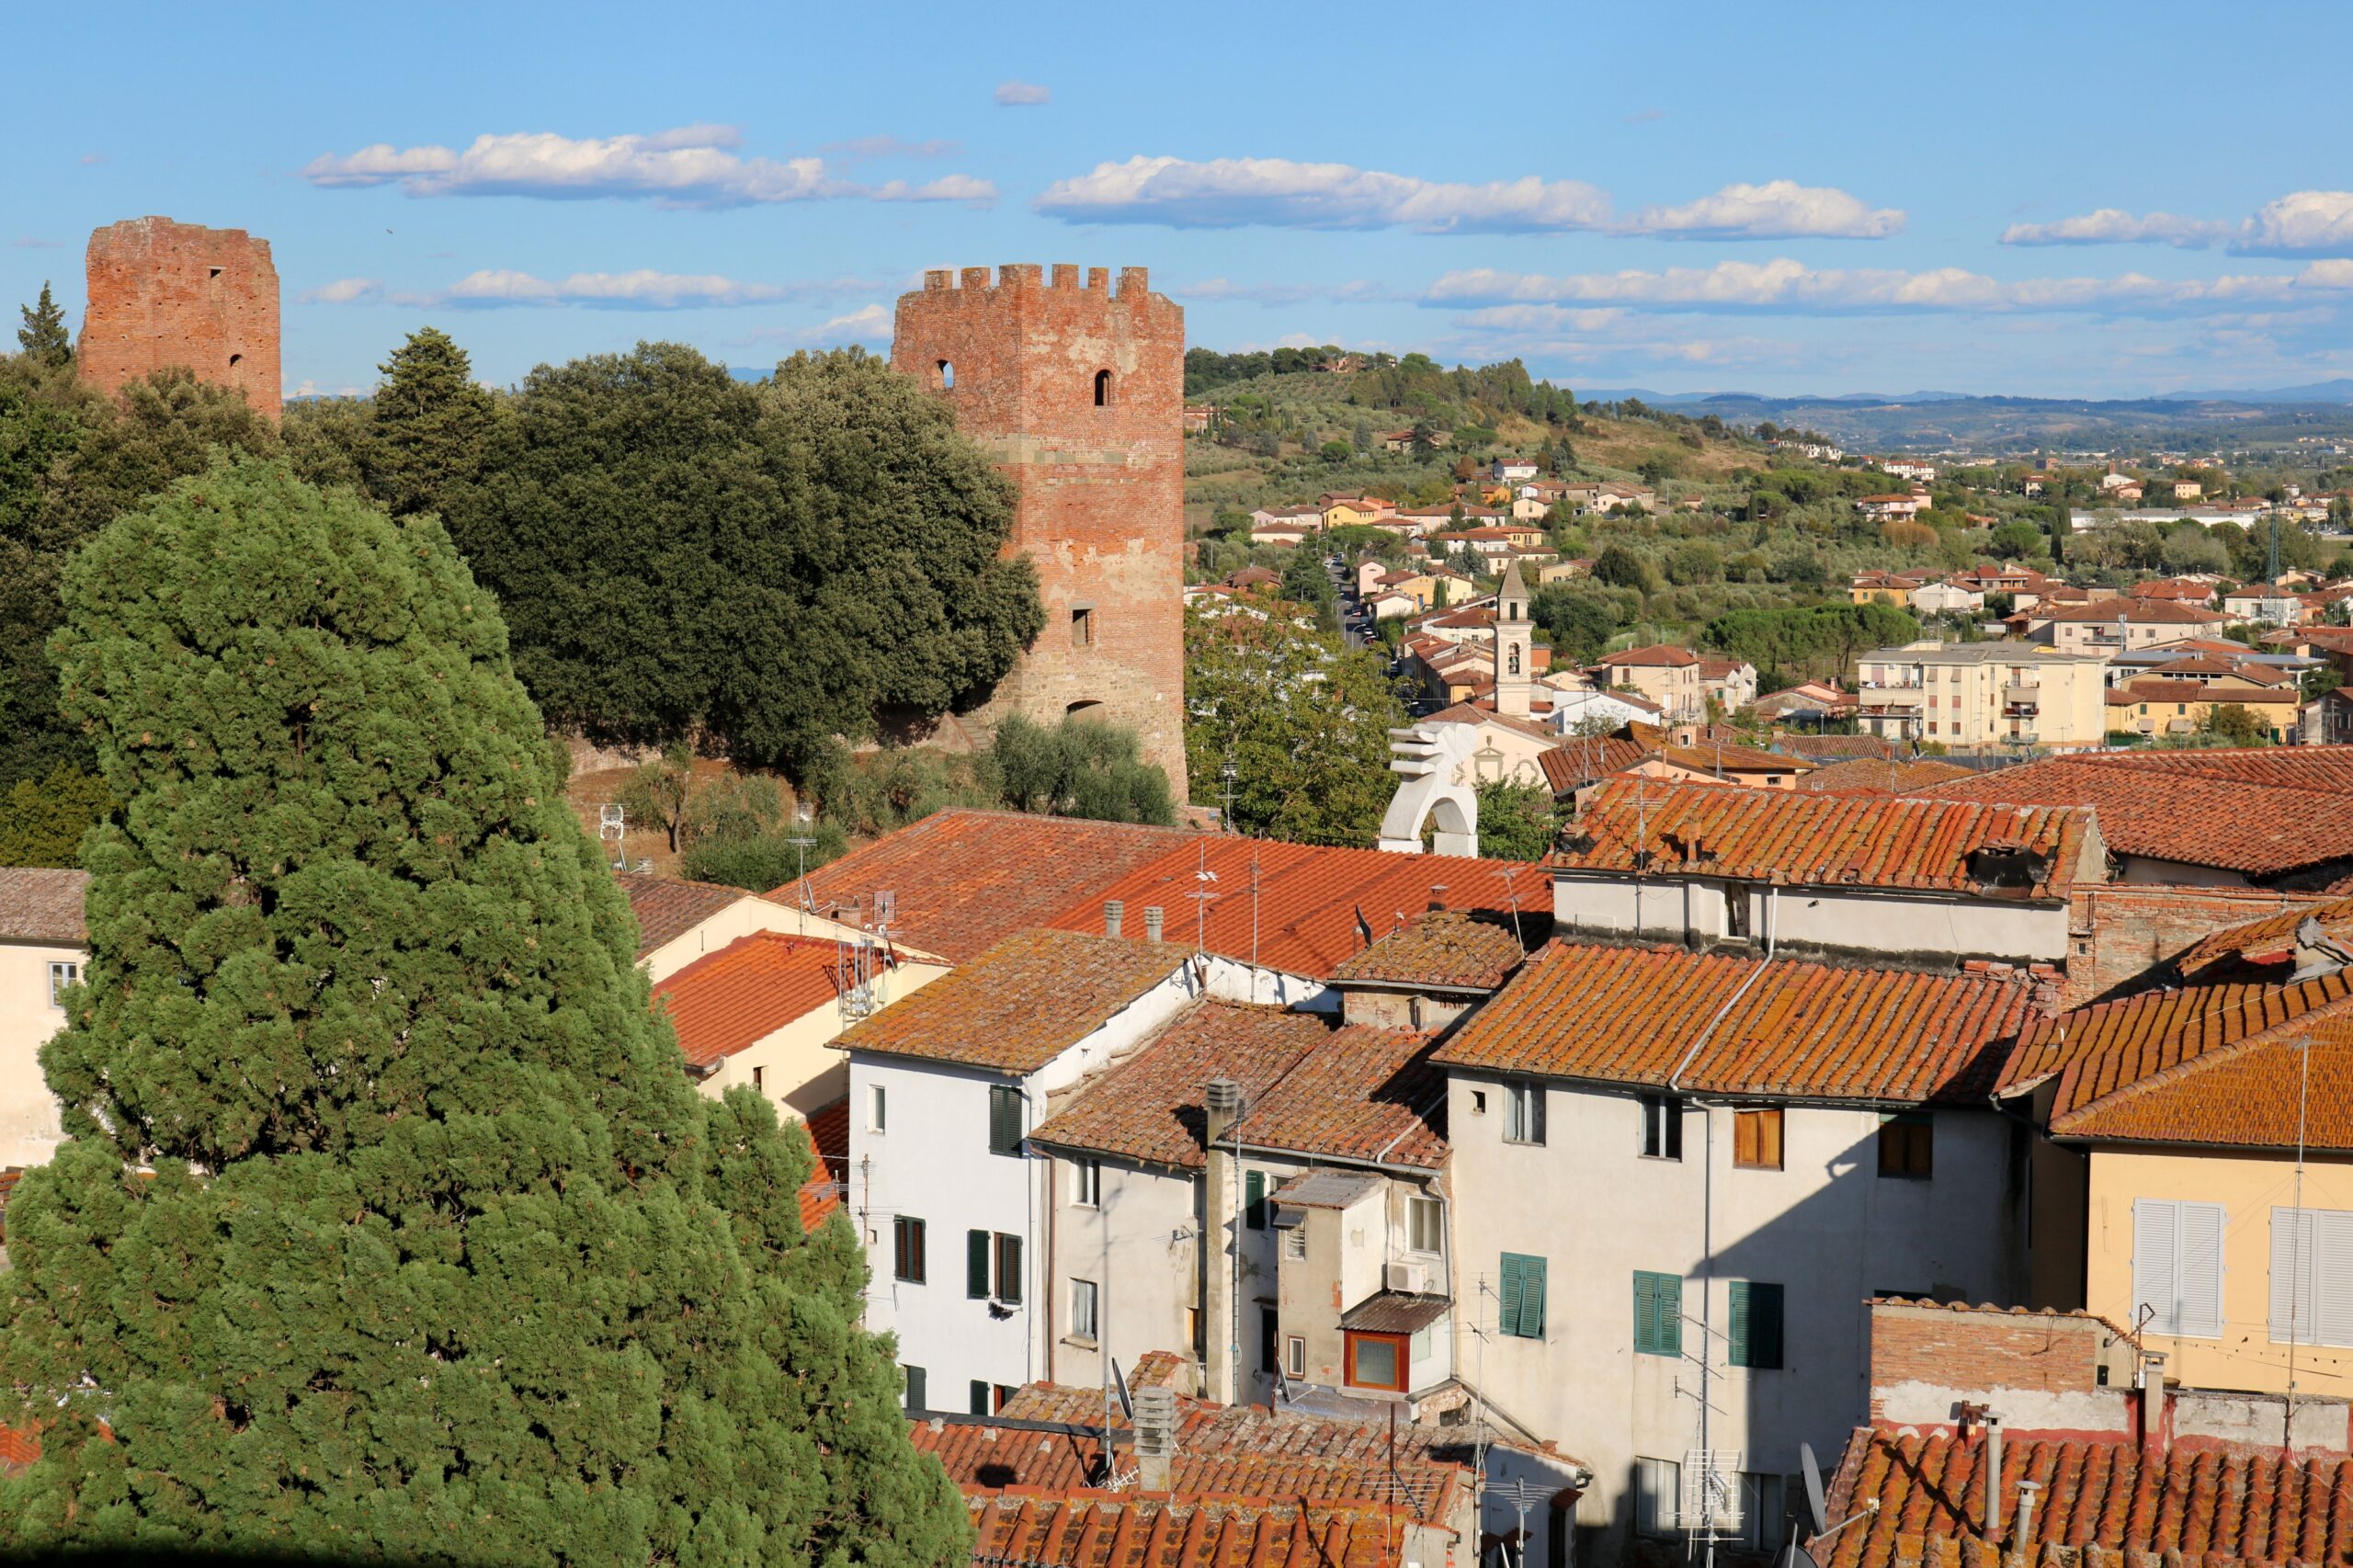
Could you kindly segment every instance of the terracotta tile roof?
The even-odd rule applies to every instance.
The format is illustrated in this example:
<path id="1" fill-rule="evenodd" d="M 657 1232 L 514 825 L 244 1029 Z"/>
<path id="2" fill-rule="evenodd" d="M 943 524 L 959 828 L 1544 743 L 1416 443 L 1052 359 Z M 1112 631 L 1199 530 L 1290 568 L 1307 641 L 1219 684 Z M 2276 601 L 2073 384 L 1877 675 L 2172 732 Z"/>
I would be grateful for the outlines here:
<path id="1" fill-rule="evenodd" d="M 1683 667 L 1698 665 L 1700 660 L 1691 650 L 1670 644 L 1652 644 L 1622 651 L 1604 656 L 1598 663 L 1604 666 L 1642 666 Z"/>
<path id="2" fill-rule="evenodd" d="M 41 1455 L 41 1447 L 37 1433 L 29 1427 L 20 1429 L 0 1425 L 0 1474 L 15 1473 L 37 1461 Z"/>
<path id="3" fill-rule="evenodd" d="M 743 937 L 685 966 L 654 988 L 656 1001 L 665 1001 L 688 1064 L 709 1067 L 809 1014 L 834 1006 L 838 995 L 835 942 L 762 931 Z"/>
<path id="4" fill-rule="evenodd" d="M 847 1050 L 949 1062 L 1019 1074 L 1034 1072 L 1177 971 L 1189 955 L 1181 947 L 1034 929 L 1010 937 L 841 1035 L 837 1043 Z"/>
<path id="5" fill-rule="evenodd" d="M 1195 835 L 1180 830 L 1008 812 L 957 809 L 935 813 L 809 874 L 821 914 L 831 906 L 869 905 L 878 891 L 892 892 L 897 906 L 892 928 L 908 943 L 961 963 L 1017 932 L 1045 923 L 1074 901 L 1190 842 Z"/>
<path id="6" fill-rule="evenodd" d="M 2302 699 L 2294 689 L 2252 689 L 2223 687 L 2188 679 L 2172 679 L 2151 676 L 2135 679 L 2106 693 L 2109 706 L 2129 706 L 2139 702 L 2177 703 L 2203 702 L 2260 706 L 2298 706 Z"/>
<path id="7" fill-rule="evenodd" d="M 1165 939 L 1225 956 L 1315 980 L 1327 979 L 1349 957 L 1431 908 L 1509 913 L 1506 877 L 1521 910 L 1547 909 L 1551 892 L 1540 868 L 1518 861 L 1453 859 L 1207 835 L 1189 837 L 1182 847 L 1097 887 L 1046 924 L 1063 930 L 1100 932 L 1107 899 L 1124 903 L 1123 930 L 1140 934 L 1145 907 L 1164 909 Z M 1203 906 L 1188 896 L 1201 890 L 1217 894 Z"/>
<path id="8" fill-rule="evenodd" d="M 1902 1104 L 1982 1101 L 1997 1081 L 2008 1043 L 2032 1015 L 2032 991 L 2017 978 L 1949 975 L 1693 954 L 1676 949 L 1555 944 L 1530 960 L 1512 982 L 1439 1047 L 1438 1064 L 1651 1086 L 1675 1081 L 1692 1090 Z"/>
<path id="9" fill-rule="evenodd" d="M 2353 748 L 2296 746 L 2220 752 L 2207 764 L 2191 760 L 2209 754 L 2189 751 L 2053 757 L 1927 788 L 1916 794 L 1936 800 L 2095 807 L 2103 840 L 2120 854 L 2211 867 L 2252 877 L 2276 876 L 2353 858 L 2353 779 L 2345 755 Z M 2298 767 L 2297 753 L 2339 754 Z"/>
<path id="10" fill-rule="evenodd" d="M 640 937 L 636 957 L 642 960 L 717 914 L 745 898 L 758 896 L 740 888 L 635 872 L 617 871 L 614 878 L 625 892 L 639 926 Z M 779 892 L 790 894 L 790 888 Z"/>
<path id="11" fill-rule="evenodd" d="M 1983 892 L 1984 851 L 2019 847 L 2043 858 L 2040 875 L 2015 896 L 2064 899 L 2093 841 L 2091 813 L 2041 805 L 1992 806 L 1904 798 L 1878 799 L 1756 789 L 1724 789 L 1627 778 L 1603 782 L 1549 863 L 1565 869 L 1628 873 L 1645 868 L 1656 875 L 1693 866 L 1711 875 L 1792 885 L 1858 886 Z"/>
<path id="12" fill-rule="evenodd" d="M 1864 735 L 1814 735 L 1783 734 L 1775 737 L 1773 744 L 1778 748 L 1813 759 L 1844 759 L 1857 757 L 1892 757 L 1898 752 L 1894 743 L 1881 737 Z"/>
<path id="13" fill-rule="evenodd" d="M 1520 965 L 1529 949 L 1548 938 L 1552 923 L 1548 909 L 1522 916 L 1516 925 L 1511 916 L 1442 911 L 1423 915 L 1337 966 L 1330 976 L 1335 983 L 1355 982 L 1492 990 Z"/>
<path id="14" fill-rule="evenodd" d="M 1686 746 L 1666 746 L 1658 754 L 1661 759 L 1677 767 L 1711 773 L 1720 768 L 1727 774 L 1755 772 L 1801 775 L 1812 771 L 1816 765 L 1805 757 L 1792 754 L 1781 754 L 1745 745 L 1712 743 Z"/>
<path id="15" fill-rule="evenodd" d="M 1922 789 L 1933 784 L 1972 776 L 1971 769 L 1933 758 L 1901 760 L 1853 757 L 1827 765 L 1796 782 L 1799 790 L 1831 793 L 1855 792 L 1890 794 Z"/>
<path id="16" fill-rule="evenodd" d="M 33 868 L 0 868 L 0 939 L 68 946 L 85 946 L 88 938 L 83 906 L 90 875 L 84 870 Z"/>
<path id="17" fill-rule="evenodd" d="M 1452 723 L 1457 722 L 1490 724 L 1551 742 L 1557 738 L 1553 731 L 1529 719 L 1499 714 L 1487 708 L 1459 702 L 1425 716 L 1415 722 L 1422 723 Z M 1494 681 L 1490 678 L 1481 681 L 1481 687 L 1491 694 Z"/>
<path id="18" fill-rule="evenodd" d="M 1316 1015 L 1213 1000 L 1200 1003 L 1175 1019 L 1154 1039 L 1106 1071 L 1068 1107 L 1047 1119 L 1030 1135 L 1038 1142 L 1099 1153 L 1165 1166 L 1190 1168 L 1203 1165 L 1202 1084 L 1222 1073 L 1243 1085 L 1246 1104 L 1254 1104 L 1286 1072 L 1333 1035 L 1328 1024 Z"/>
<path id="19" fill-rule="evenodd" d="M 2220 612 L 2170 599 L 2142 597 L 2115 597 L 2080 605 L 2039 605 L 2026 614 L 2034 621 L 2109 624 L 2120 619 L 2133 624 L 2208 625 L 2222 624 L 2228 619 Z"/>
<path id="20" fill-rule="evenodd" d="M 2128 1440 L 2015 1437 L 2005 1443 L 1998 1496 L 2005 1500 L 2003 1561 L 2010 1561 L 2018 1482 L 2040 1481 L 2025 1561 L 2050 1562 L 2049 1548 L 2066 1548 L 2066 1560 L 2114 1563 L 2143 1561 L 2265 1568 L 2294 1562 L 2338 1562 L 2346 1556 L 2345 1497 L 2353 1492 L 2353 1462 L 2339 1455 L 2285 1460 L 2278 1452 L 2181 1449 L 2148 1454 Z M 1982 1537 L 1986 1470 L 1984 1440 L 1861 1429 L 1852 1435 L 1831 1486 L 1828 1509 L 1834 1518 L 1848 1517 L 1875 1498 L 1877 1512 L 1815 1550 L 1824 1568 L 1896 1568 L 1897 1564 L 1948 1564 L 1994 1560 Z M 2085 1549 L 2132 1556 L 2094 1558 Z"/>
<path id="21" fill-rule="evenodd" d="M 803 1127 L 817 1160 L 811 1176 L 799 1190 L 798 1199 L 803 1232 L 812 1232 L 829 1216 L 841 1209 L 847 1176 L 848 1097 L 844 1096 L 813 1112 Z"/>
<path id="22" fill-rule="evenodd" d="M 1652 755 L 1654 748 L 1616 735 L 1567 741 L 1539 755 L 1538 762 L 1556 796 L 1579 788 L 1594 780 L 1630 768 Z"/>
<path id="23" fill-rule="evenodd" d="M 1272 1568 L 1278 1564 L 1319 1568 L 1387 1568 L 1402 1562 L 1407 1543 L 1393 1510 L 1370 1502 L 1275 1502 L 1272 1498 L 1080 1491 L 1033 1494 L 1020 1490 L 967 1494 L 967 1504 L 977 1533 L 971 1561 L 979 1568 L 1016 1563 L 1024 1568 Z"/>
<path id="24" fill-rule="evenodd" d="M 2267 666 L 2251 665 L 2225 656 L 2211 656 L 2202 652 L 2189 652 L 2179 657 L 2166 659 L 2150 667 L 2149 676 L 2157 678 L 2173 678 L 2201 675 L 2226 676 L 2268 686 L 2288 684 L 2290 678 L 2286 673 Z M 2162 653 L 2176 645 L 2169 644 L 2152 649 L 2151 653 Z"/>
<path id="25" fill-rule="evenodd" d="M 2336 1016 L 2212 1051 L 2148 1076 L 2052 1122 L 2054 1136 L 2143 1142 L 2192 1143 L 2229 1147 L 2353 1152 L 2353 1019 Z"/>
<path id="26" fill-rule="evenodd" d="M 1327 1158 L 1370 1160 L 1432 1170 L 1444 1168 L 1447 1153 L 1444 1077 L 1430 1062 L 1430 1033 L 1349 1024 L 1330 1034 L 1253 1104 L 1247 1100 L 1239 1129 L 1245 1144 Z"/>
<path id="27" fill-rule="evenodd" d="M 2279 913 L 2218 929 L 2182 951 L 2172 960 L 2175 971 L 2185 977 L 2211 977 L 2253 978 L 2252 971 L 2271 970 L 2261 978 L 2281 980 L 2291 967 L 2299 928 L 2306 918 L 2316 919 L 2329 937 L 2340 942 L 2353 942 L 2353 897 L 2323 903 L 2298 903 L 2288 906 L 2283 896 L 2283 906 Z"/>

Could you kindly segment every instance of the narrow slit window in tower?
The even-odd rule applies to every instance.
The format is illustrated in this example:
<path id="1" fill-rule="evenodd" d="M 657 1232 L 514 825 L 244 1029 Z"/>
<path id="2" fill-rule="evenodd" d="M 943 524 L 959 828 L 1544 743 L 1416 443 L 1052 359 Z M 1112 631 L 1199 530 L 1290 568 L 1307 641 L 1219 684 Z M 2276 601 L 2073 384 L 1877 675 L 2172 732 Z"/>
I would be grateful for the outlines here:
<path id="1" fill-rule="evenodd" d="M 938 370 L 939 378 L 939 385 L 944 389 L 952 389 L 955 384 L 955 371 L 951 361 L 945 359 L 938 361 Z"/>
<path id="2" fill-rule="evenodd" d="M 1095 642 L 1095 618 L 1093 606 L 1079 606 L 1071 610 L 1072 644 L 1074 648 L 1088 648 Z"/>
<path id="3" fill-rule="evenodd" d="M 1112 374 L 1108 369 L 1097 371 L 1094 381 L 1094 403 L 1097 407 L 1105 407 L 1109 405 L 1111 399 Z"/>

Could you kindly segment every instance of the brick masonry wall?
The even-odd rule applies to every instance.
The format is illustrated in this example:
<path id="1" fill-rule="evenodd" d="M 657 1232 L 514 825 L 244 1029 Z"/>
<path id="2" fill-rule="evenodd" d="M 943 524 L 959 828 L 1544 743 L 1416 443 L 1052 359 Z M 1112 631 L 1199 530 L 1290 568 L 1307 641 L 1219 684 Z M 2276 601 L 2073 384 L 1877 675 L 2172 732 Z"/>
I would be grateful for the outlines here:
<path id="1" fill-rule="evenodd" d="M 1182 309 L 1148 290 L 1145 268 L 1122 268 L 1113 293 L 1108 269 L 1056 264 L 1051 274 L 1033 264 L 926 272 L 924 288 L 898 301 L 892 365 L 935 390 L 955 410 L 961 429 L 986 450 L 1020 492 L 1009 553 L 1027 552 L 1036 563 L 1047 621 L 1040 636 L 977 718 L 985 727 L 1016 711 L 1048 724 L 1089 706 L 1138 732 L 1146 757 L 1166 769 L 1179 802 L 1185 799 L 1183 630 Z M 1083 609 L 1089 631 L 1085 646 L 1074 642 L 1074 617 Z M 1107 402 L 1096 403 L 1097 377 L 1109 371 Z"/>
<path id="2" fill-rule="evenodd" d="M 2222 927 L 2330 901 L 2315 893 L 2284 893 L 2270 890 L 2105 884 L 2074 891 L 2071 902 L 2071 954 L 2067 963 L 2063 1005 L 2071 1008 L 2097 999 L 2171 960 Z"/>
<path id="3" fill-rule="evenodd" d="M 152 217 L 117 222 L 93 232 L 86 253 L 87 304 L 76 357 L 81 380 L 108 393 L 159 369 L 185 366 L 204 381 L 237 389 L 256 410 L 276 419 L 281 412 L 279 289 L 268 243 L 239 230 L 215 230 Z"/>
<path id="4" fill-rule="evenodd" d="M 2056 1393 L 2087 1392 L 2097 1389 L 2099 1352 L 2109 1332 L 2098 1319 L 2082 1315 L 1879 1304 L 1871 1311 L 1870 1378 L 1876 1405 L 1881 1389 L 1905 1382 L 1971 1391 L 2014 1389 Z"/>

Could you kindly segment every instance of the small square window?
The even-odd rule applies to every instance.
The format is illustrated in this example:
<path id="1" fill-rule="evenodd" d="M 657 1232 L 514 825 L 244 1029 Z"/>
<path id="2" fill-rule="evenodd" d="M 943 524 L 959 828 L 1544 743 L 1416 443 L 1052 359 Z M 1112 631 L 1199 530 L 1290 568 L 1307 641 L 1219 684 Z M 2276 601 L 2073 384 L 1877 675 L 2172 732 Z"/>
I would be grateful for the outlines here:
<path id="1" fill-rule="evenodd" d="M 1303 1336 L 1292 1335 L 1286 1338 L 1284 1372 L 1290 1378 L 1303 1379 L 1306 1374 L 1306 1353 Z"/>
<path id="2" fill-rule="evenodd" d="M 1738 1109 L 1734 1111 L 1733 1164 L 1738 1168 L 1778 1170 L 1783 1168 L 1784 1112 L 1780 1107 Z"/>
<path id="3" fill-rule="evenodd" d="M 1643 1096 L 1639 1101 L 1641 1119 L 1641 1153 L 1643 1157 L 1677 1161 L 1682 1159 L 1682 1131 L 1683 1111 L 1679 1099 L 1667 1096 Z"/>
<path id="4" fill-rule="evenodd" d="M 1100 1165 L 1098 1160 L 1080 1159 L 1073 1162 L 1072 1200 L 1074 1206 L 1093 1208 L 1100 1206 Z"/>
<path id="5" fill-rule="evenodd" d="M 63 961 L 51 961 L 48 966 L 50 1005 L 53 1007 L 62 1007 L 62 996 L 64 990 L 80 982 L 80 969 L 78 963 Z"/>
<path id="6" fill-rule="evenodd" d="M 1404 1336 L 1350 1333 L 1346 1335 L 1347 1382 L 1353 1387 L 1401 1392 L 1406 1388 L 1406 1340 Z"/>
<path id="7" fill-rule="evenodd" d="M 1907 1112 L 1883 1117 L 1878 1134 L 1879 1175 L 1883 1177 L 1927 1179 L 1933 1175 L 1933 1119 L 1927 1112 Z"/>

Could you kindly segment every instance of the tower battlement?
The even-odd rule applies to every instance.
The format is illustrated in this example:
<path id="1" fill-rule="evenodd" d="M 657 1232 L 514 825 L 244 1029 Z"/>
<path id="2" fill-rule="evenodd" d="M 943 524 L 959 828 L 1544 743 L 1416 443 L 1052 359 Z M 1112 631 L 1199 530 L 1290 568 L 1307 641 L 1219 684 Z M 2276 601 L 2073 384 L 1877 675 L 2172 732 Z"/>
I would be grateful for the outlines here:
<path id="1" fill-rule="evenodd" d="M 957 290 L 1033 289 L 1049 286 L 1058 290 L 1080 290 L 1082 269 L 1077 264 L 1053 263 L 1049 285 L 1045 268 L 1035 263 L 1000 264 L 993 278 L 991 268 L 983 267 L 926 269 L 924 275 L 925 292 Z M 1119 296 L 1123 299 L 1149 293 L 1147 267 L 1131 267 L 1120 269 Z M 1084 290 L 1099 294 L 1109 294 L 1111 271 L 1106 267 L 1086 267 Z"/>

